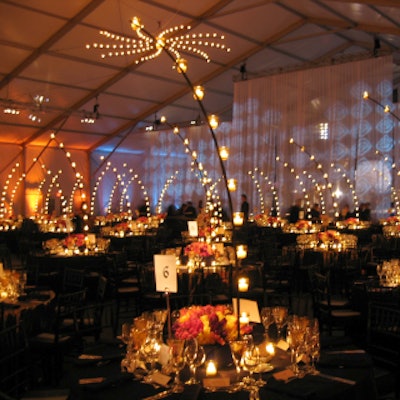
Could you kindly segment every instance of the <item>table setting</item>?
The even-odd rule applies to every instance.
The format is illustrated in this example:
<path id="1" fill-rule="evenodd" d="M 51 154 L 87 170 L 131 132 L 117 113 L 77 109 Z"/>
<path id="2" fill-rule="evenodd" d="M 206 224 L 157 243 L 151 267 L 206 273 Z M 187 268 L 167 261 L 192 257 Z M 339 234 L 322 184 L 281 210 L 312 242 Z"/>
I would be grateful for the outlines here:
<path id="1" fill-rule="evenodd" d="M 168 316 L 166 310 L 157 310 L 145 313 L 124 324 L 117 345 L 94 349 L 94 353 L 82 355 L 77 359 L 71 383 L 71 399 L 110 399 L 135 394 L 137 398 L 149 400 L 162 399 L 223 399 L 227 394 L 234 399 L 314 399 L 355 398 L 369 391 L 371 365 L 368 356 L 363 350 L 345 346 L 322 348 L 317 320 L 303 316 L 291 315 L 285 307 L 273 307 L 260 309 L 261 323 L 240 323 L 241 331 L 238 335 L 236 315 L 231 314 L 230 307 L 199 306 L 194 309 L 186 308 L 174 313 L 172 317 L 172 335 L 168 333 L 167 324 Z"/>

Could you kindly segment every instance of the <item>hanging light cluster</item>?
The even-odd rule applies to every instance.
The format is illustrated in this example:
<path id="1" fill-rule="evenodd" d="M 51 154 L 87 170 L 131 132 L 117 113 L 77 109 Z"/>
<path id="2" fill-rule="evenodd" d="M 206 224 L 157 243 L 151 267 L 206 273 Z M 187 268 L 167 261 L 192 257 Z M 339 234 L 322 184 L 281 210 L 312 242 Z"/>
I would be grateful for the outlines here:
<path id="1" fill-rule="evenodd" d="M 140 57 L 134 62 L 137 64 L 153 59 L 159 56 L 165 48 L 174 55 L 176 64 L 175 67 L 179 72 L 186 72 L 187 68 L 187 61 L 181 57 L 180 51 L 188 52 L 201 57 L 210 63 L 210 58 L 207 52 L 201 48 L 214 48 L 230 52 L 230 49 L 223 42 L 225 37 L 216 33 L 187 33 L 191 30 L 191 26 L 179 25 L 163 30 L 155 38 L 147 32 L 138 17 L 133 17 L 131 21 L 131 27 L 138 37 L 137 39 L 128 37 L 123 35 L 118 35 L 106 30 L 102 30 L 98 33 L 110 41 L 103 43 L 86 44 L 87 49 L 101 50 L 101 58 L 124 56 L 136 56 Z"/>

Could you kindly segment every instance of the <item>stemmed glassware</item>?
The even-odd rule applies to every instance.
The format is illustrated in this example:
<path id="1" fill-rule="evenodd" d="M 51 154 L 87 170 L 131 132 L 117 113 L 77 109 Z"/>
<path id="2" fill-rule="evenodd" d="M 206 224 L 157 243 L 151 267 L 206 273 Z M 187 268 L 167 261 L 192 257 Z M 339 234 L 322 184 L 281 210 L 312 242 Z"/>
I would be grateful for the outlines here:
<path id="1" fill-rule="evenodd" d="M 379 282 L 381 285 L 382 281 L 383 273 L 384 273 L 382 264 L 377 264 L 376 269 L 377 274 L 379 278 Z"/>
<path id="2" fill-rule="evenodd" d="M 121 331 L 121 340 L 124 344 L 128 346 L 130 339 L 132 327 L 132 324 L 127 322 L 126 322 L 122 324 Z"/>
<path id="3" fill-rule="evenodd" d="M 288 308 L 283 306 L 276 306 L 272 307 L 272 313 L 277 329 L 277 340 L 279 341 L 281 337 L 283 328 L 285 326 L 288 315 Z"/>
<path id="4" fill-rule="evenodd" d="M 264 334 L 266 337 L 266 339 L 269 338 L 269 331 L 270 327 L 274 322 L 274 316 L 272 311 L 272 307 L 263 307 L 260 313 L 261 321 L 263 325 L 264 329 Z"/>
<path id="5" fill-rule="evenodd" d="M 300 326 L 292 324 L 287 331 L 287 341 L 289 345 L 289 348 L 291 352 L 291 368 L 296 376 L 300 376 L 300 370 L 298 364 L 301 356 L 301 352 L 300 350 L 303 345 L 304 347 L 305 332 Z"/>
<path id="6" fill-rule="evenodd" d="M 313 374 L 311 375 L 317 374 L 316 363 L 319 359 L 320 355 L 320 342 L 319 325 L 317 319 L 312 319 L 310 326 L 307 330 L 306 337 L 306 344 L 307 352 L 309 355 L 311 361 L 308 373 Z"/>
<path id="7" fill-rule="evenodd" d="M 229 342 L 230 349 L 233 362 L 234 362 L 238 378 L 240 374 L 241 370 L 241 362 L 242 358 L 247 342 L 245 339 L 236 339 L 238 340 L 233 340 Z"/>
<path id="8" fill-rule="evenodd" d="M 173 393 L 181 393 L 183 390 L 183 385 L 180 379 L 180 372 L 183 368 L 185 364 L 184 349 L 185 341 L 181 339 L 175 339 L 171 338 L 166 341 L 169 347 L 170 357 L 170 361 L 174 370 L 175 374 L 172 389 Z"/>
<path id="9" fill-rule="evenodd" d="M 259 363 L 259 348 L 253 343 L 247 343 L 242 356 L 243 364 L 246 369 L 250 375 L 243 379 L 243 380 L 248 387 L 256 386 L 256 381 L 253 376 L 254 373 Z"/>
<path id="10" fill-rule="evenodd" d="M 198 383 L 196 376 L 196 372 L 197 368 L 205 362 L 206 356 L 205 352 L 203 347 L 199 345 L 197 339 L 193 338 L 194 339 L 188 339 L 185 344 L 184 354 L 185 362 L 189 365 L 191 376 L 185 384 L 194 384 Z"/>
<path id="11" fill-rule="evenodd" d="M 162 341 L 159 334 L 159 331 L 154 329 L 150 329 L 143 344 L 141 351 L 143 357 L 145 362 L 149 364 L 148 376 L 150 376 L 157 371 L 156 368 L 156 363 L 158 360 L 161 348 Z"/>

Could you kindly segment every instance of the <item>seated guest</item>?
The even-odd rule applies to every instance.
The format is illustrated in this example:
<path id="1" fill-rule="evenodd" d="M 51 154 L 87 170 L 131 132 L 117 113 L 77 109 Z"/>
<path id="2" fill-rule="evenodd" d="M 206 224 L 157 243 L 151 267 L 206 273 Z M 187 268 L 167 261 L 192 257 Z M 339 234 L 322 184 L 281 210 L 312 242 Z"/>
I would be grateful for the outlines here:
<path id="1" fill-rule="evenodd" d="M 188 218 L 191 219 L 196 219 L 197 216 L 197 212 L 191 201 L 188 201 L 187 204 L 186 208 L 184 209 L 183 214 L 184 215 Z"/>
<path id="2" fill-rule="evenodd" d="M 346 205 L 345 203 L 340 211 L 338 219 L 340 221 L 346 220 L 347 219 L 353 217 L 353 213 L 351 212 L 348 204 L 346 202 Z"/>

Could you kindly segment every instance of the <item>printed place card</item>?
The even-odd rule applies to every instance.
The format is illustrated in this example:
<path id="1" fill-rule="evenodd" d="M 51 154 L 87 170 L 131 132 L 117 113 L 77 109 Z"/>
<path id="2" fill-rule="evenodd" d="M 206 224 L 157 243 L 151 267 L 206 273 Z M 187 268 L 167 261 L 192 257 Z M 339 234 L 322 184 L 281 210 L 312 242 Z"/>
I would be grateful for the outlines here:
<path id="1" fill-rule="evenodd" d="M 156 287 L 156 291 L 163 292 L 176 293 L 178 289 L 177 286 L 177 274 L 176 259 L 175 255 L 165 255 L 156 254 L 154 257 L 155 275 Z"/>
<path id="2" fill-rule="evenodd" d="M 206 387 L 226 387 L 230 385 L 230 379 L 228 378 L 220 377 L 217 377 L 213 378 L 204 378 L 203 381 L 203 385 Z"/>

